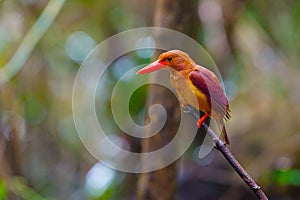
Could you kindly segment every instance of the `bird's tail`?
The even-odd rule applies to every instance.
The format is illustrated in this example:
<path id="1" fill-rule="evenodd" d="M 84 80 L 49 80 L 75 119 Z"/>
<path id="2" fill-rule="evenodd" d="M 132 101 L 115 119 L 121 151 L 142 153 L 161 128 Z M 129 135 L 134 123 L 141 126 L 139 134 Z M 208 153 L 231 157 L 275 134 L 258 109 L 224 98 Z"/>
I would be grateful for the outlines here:
<path id="1" fill-rule="evenodd" d="M 221 132 L 222 138 L 224 140 L 227 145 L 228 145 L 230 144 L 229 139 L 227 135 L 226 127 L 225 126 L 224 121 L 222 118 L 221 120 L 217 120 L 217 123 Z"/>

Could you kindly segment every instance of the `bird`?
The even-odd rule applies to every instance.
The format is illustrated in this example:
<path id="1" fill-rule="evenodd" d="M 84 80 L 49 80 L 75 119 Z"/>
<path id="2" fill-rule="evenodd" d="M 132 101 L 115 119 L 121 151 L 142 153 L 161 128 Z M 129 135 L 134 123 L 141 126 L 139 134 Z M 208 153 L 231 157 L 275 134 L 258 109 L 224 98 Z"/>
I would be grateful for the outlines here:
<path id="1" fill-rule="evenodd" d="M 170 73 L 170 81 L 176 92 L 182 106 L 189 105 L 205 113 L 197 122 L 198 129 L 200 128 L 207 117 L 212 117 L 216 122 L 221 133 L 222 138 L 226 145 L 230 144 L 225 125 L 225 120 L 229 120 L 231 117 L 230 112 L 229 103 L 222 86 L 216 75 L 208 69 L 195 63 L 191 57 L 186 53 L 180 50 L 170 50 L 159 55 L 158 59 L 140 70 L 135 74 L 145 74 L 162 69 L 169 69 Z"/>

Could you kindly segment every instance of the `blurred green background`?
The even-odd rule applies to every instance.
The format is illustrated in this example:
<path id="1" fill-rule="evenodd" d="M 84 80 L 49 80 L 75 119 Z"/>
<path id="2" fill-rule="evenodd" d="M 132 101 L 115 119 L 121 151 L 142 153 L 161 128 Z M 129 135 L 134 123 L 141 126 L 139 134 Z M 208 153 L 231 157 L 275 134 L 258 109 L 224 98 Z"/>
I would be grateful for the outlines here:
<path id="1" fill-rule="evenodd" d="M 90 155 L 79 140 L 72 117 L 72 91 L 74 79 L 82 61 L 97 44 L 109 37 L 122 31 L 139 27 L 152 26 L 155 9 L 155 1 L 137 0 L 112 1 L 80 0 L 0 0 L 0 151 L 0 199 L 136 199 L 136 180 L 138 175 L 118 172 L 104 166 Z M 196 27 L 199 43 L 205 47 L 215 61 L 222 75 L 232 111 L 232 118 L 227 124 L 231 144 L 230 148 L 249 173 L 265 190 L 271 199 L 300 199 L 300 193 L 300 66 L 300 0 L 279 1 L 199 0 L 198 11 L 200 26 Z M 255 199 L 255 197 L 228 165 L 217 151 L 213 151 L 204 159 L 198 160 L 199 142 L 195 141 L 193 145 L 180 161 L 177 195 L 178 199 Z M 107 70 L 106 77 L 97 95 L 103 102 L 99 111 L 99 117 L 116 137 L 135 151 L 140 152 L 140 141 L 127 139 L 116 126 L 111 116 L 110 105 L 110 93 L 115 83 L 128 69 L 120 66 L 129 65 L 139 65 L 150 62 L 151 57 L 132 52 L 132 56 L 121 58 Z M 130 104 L 130 110 L 133 117 L 140 124 L 143 120 L 143 111 L 146 97 L 147 87 L 143 87 L 136 92 Z"/>

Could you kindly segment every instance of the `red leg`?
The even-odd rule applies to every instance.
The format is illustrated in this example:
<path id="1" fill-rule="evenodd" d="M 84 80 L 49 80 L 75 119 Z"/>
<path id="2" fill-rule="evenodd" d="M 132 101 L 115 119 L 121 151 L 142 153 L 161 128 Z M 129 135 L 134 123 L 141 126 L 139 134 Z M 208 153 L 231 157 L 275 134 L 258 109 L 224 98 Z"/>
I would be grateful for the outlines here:
<path id="1" fill-rule="evenodd" d="M 199 119 L 197 123 L 198 127 L 199 128 L 200 128 L 202 124 L 209 115 L 207 112 L 206 114 Z"/>

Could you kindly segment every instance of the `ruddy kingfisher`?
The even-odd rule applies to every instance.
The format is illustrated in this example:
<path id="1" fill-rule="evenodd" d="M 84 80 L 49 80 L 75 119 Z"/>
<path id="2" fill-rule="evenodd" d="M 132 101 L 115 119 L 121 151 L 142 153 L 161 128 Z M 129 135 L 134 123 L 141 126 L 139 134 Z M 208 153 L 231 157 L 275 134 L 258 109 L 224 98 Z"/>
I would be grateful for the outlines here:
<path id="1" fill-rule="evenodd" d="M 182 105 L 189 105 L 205 113 L 197 122 L 199 129 L 205 120 L 209 116 L 215 119 L 220 130 L 225 143 L 229 145 L 229 141 L 225 127 L 224 120 L 230 119 L 230 110 L 228 101 L 220 82 L 215 74 L 208 69 L 196 64 L 187 53 L 179 50 L 172 50 L 161 54 L 157 60 L 137 72 L 137 74 L 144 74 L 165 68 L 169 69 L 170 73 L 170 80 Z"/>

